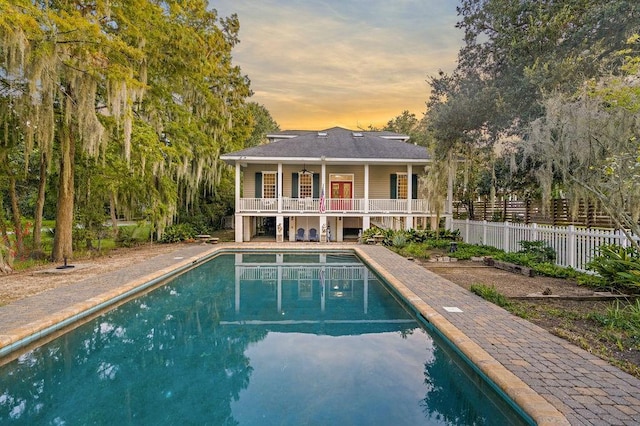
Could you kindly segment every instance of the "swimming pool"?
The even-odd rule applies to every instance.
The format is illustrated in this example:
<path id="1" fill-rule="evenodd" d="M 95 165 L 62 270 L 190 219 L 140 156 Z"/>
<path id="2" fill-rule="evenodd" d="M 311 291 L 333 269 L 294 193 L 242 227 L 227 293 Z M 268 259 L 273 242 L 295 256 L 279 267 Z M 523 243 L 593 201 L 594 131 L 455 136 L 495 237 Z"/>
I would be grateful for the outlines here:
<path id="1" fill-rule="evenodd" d="M 0 422 L 31 424 L 85 424 L 90 423 L 159 424 L 182 423 L 207 424 L 456 424 L 516 424 L 521 421 L 499 397 L 437 338 L 429 335 L 377 277 L 354 256 L 341 253 L 276 254 L 240 253 L 218 256 L 145 295 L 115 309 L 40 348 L 24 354 L 0 370 Z"/>

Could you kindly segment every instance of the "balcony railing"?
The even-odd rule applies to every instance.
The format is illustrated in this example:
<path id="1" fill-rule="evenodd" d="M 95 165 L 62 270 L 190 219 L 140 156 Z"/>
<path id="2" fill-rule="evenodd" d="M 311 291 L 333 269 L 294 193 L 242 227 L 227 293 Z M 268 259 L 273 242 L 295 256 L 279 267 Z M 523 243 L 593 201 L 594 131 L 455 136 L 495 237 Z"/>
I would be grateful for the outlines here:
<path id="1" fill-rule="evenodd" d="M 390 214 L 428 214 L 432 213 L 426 200 L 418 199 L 411 200 L 409 208 L 407 199 L 324 199 L 324 213 L 360 214 L 364 213 L 385 215 Z M 320 213 L 320 199 L 314 198 L 285 198 L 281 200 L 281 210 L 279 210 L 277 198 L 241 198 L 236 208 L 236 213 L 281 213 L 312 214 L 316 215 Z"/>

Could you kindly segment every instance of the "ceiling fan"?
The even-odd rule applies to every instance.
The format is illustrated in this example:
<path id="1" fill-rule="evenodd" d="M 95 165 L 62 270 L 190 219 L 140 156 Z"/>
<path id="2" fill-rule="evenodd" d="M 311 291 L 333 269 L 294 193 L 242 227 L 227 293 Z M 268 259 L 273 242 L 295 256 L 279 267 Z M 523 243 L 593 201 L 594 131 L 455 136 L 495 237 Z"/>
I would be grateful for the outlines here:
<path id="1" fill-rule="evenodd" d="M 300 172 L 302 174 L 310 174 L 311 172 L 310 170 L 306 169 L 306 164 L 304 164 L 303 167 L 302 171 L 301 169 Z"/>

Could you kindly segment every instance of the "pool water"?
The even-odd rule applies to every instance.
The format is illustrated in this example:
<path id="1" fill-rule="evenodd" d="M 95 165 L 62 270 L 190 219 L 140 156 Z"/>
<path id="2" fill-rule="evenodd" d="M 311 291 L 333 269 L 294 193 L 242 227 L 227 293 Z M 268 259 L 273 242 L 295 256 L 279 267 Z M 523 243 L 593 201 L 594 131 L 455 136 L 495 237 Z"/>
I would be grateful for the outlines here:
<path id="1" fill-rule="evenodd" d="M 155 289 L 0 367 L 0 424 L 113 424 L 310 425 L 363 424 L 494 425 L 527 424 L 444 344 L 424 329 L 368 268 L 353 255 L 343 254 L 222 254 Z"/>

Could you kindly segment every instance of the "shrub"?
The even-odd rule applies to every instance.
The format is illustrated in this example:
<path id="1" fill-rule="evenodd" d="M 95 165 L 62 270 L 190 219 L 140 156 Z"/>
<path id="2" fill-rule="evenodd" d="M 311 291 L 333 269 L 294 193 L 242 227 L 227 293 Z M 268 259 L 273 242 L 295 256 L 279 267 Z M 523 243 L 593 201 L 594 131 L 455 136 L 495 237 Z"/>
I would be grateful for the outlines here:
<path id="1" fill-rule="evenodd" d="M 473 257 L 477 257 L 492 256 L 502 252 L 500 250 L 490 246 L 478 245 L 473 245 L 469 244 L 459 243 L 456 252 L 451 253 L 451 257 L 454 257 L 460 260 L 467 260 Z"/>
<path id="2" fill-rule="evenodd" d="M 616 290 L 625 291 L 640 292 L 640 254 L 634 247 L 623 247 L 615 245 L 606 245 L 600 247 L 598 251 L 598 255 L 586 265 L 587 269 L 595 272 L 606 281 L 607 285 Z"/>
<path id="3" fill-rule="evenodd" d="M 540 263 L 555 262 L 556 258 L 556 251 L 551 247 L 544 241 L 529 241 L 523 240 L 518 242 L 523 249 L 518 252 L 529 255 L 533 263 Z"/>
<path id="4" fill-rule="evenodd" d="M 118 234 L 116 240 L 116 245 L 124 247 L 132 247 L 143 243 L 149 240 L 150 234 L 149 236 L 150 229 L 148 225 L 135 225 L 131 226 L 124 226 L 118 228 Z"/>
<path id="5" fill-rule="evenodd" d="M 160 241 L 162 243 L 174 243 L 192 239 L 197 235 L 196 231 L 192 225 L 187 223 L 181 223 L 168 226 L 165 230 L 163 235 Z"/>
<path id="6" fill-rule="evenodd" d="M 406 246 L 407 242 L 407 241 L 406 237 L 402 234 L 397 234 L 393 236 L 392 243 L 394 247 L 398 248 L 402 248 Z"/>

